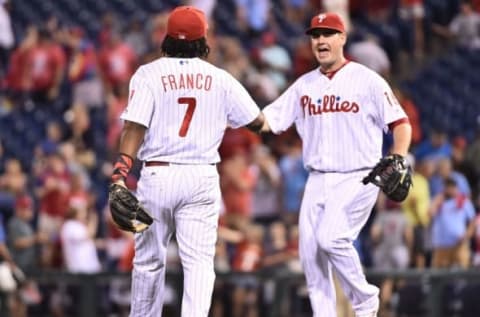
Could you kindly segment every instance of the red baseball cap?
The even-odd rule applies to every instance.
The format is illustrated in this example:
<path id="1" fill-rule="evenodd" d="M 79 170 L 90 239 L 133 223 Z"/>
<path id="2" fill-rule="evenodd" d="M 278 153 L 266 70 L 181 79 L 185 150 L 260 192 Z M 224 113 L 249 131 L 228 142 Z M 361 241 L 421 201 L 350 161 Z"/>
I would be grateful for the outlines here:
<path id="1" fill-rule="evenodd" d="M 344 24 L 341 19 L 340 16 L 334 13 L 321 13 L 311 18 L 310 28 L 306 30 L 306 34 L 310 35 L 313 30 L 318 29 L 330 29 L 335 30 L 342 33 L 345 33 L 345 28 Z"/>
<path id="2" fill-rule="evenodd" d="M 189 41 L 194 41 L 206 36 L 208 26 L 205 14 L 200 10 L 192 6 L 179 6 L 170 13 L 167 24 L 167 35 L 168 35 L 174 38 Z"/>

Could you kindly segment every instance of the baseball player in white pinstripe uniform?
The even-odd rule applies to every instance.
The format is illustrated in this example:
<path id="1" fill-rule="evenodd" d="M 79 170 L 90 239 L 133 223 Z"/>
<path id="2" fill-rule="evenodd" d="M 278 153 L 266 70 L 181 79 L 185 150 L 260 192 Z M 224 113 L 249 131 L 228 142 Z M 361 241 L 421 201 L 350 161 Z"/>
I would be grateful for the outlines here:
<path id="1" fill-rule="evenodd" d="M 310 35 L 312 49 L 320 67 L 300 77 L 275 101 L 264 109 L 266 123 L 262 130 L 277 133 L 285 130 L 294 123 L 303 141 L 303 159 L 309 175 L 302 203 L 299 222 L 300 238 L 300 256 L 306 277 L 310 300 L 315 317 L 336 317 L 335 291 L 331 272 L 335 272 L 358 317 L 373 317 L 377 314 L 379 303 L 377 287 L 367 283 L 353 242 L 366 222 L 377 198 L 378 188 L 371 184 L 363 185 L 362 180 L 381 158 L 382 139 L 383 131 L 392 130 L 394 141 L 392 153 L 405 156 L 411 140 L 411 127 L 405 114 L 385 80 L 374 72 L 359 64 L 346 60 L 343 54 L 346 37 L 344 25 L 337 14 L 323 13 L 312 18 L 310 27 L 306 33 Z"/>
<path id="2" fill-rule="evenodd" d="M 156 221 L 145 231 L 135 234 L 135 251 L 132 288 L 131 317 L 161 317 L 164 294 L 166 250 L 171 236 L 175 233 L 184 274 L 184 283 L 181 316 L 186 317 L 204 317 L 208 315 L 215 276 L 213 263 L 217 233 L 217 225 L 221 201 L 219 178 L 215 164 L 219 161 L 218 148 L 227 125 L 234 128 L 244 126 L 259 131 L 263 124 L 263 115 L 246 90 L 230 74 L 200 59 L 207 56 L 209 50 L 206 40 L 207 24 L 203 12 L 188 6 L 181 6 L 170 12 L 167 24 L 167 35 L 162 45 L 163 57 L 140 67 L 131 79 L 129 104 L 121 116 L 125 122 L 120 143 L 119 155 L 112 178 L 113 183 L 122 184 L 136 157 L 144 162 L 137 190 L 139 202 L 150 211 Z"/>

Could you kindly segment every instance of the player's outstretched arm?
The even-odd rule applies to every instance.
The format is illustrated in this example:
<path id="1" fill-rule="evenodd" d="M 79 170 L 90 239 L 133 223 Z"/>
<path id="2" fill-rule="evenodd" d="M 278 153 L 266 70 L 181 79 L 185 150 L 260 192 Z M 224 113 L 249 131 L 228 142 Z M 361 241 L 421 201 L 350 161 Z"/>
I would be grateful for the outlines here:
<path id="1" fill-rule="evenodd" d="M 265 133 L 272 132 L 272 131 L 269 124 L 267 118 L 266 120 L 265 118 L 264 123 L 260 130 L 260 133 Z"/>
<path id="2" fill-rule="evenodd" d="M 247 128 L 253 132 L 257 133 L 261 133 L 266 121 L 264 115 L 261 111 L 258 116 L 253 121 L 246 125 Z"/>
<path id="3" fill-rule="evenodd" d="M 249 128 L 252 131 L 256 133 L 266 133 L 271 132 L 271 129 L 266 118 L 262 111 L 257 118 L 252 122 L 245 127 Z"/>

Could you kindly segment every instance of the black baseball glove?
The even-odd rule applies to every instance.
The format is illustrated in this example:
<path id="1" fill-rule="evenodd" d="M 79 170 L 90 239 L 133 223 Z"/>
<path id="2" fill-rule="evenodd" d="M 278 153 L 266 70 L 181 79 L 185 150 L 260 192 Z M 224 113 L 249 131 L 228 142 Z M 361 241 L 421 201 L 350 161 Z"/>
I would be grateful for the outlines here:
<path id="1" fill-rule="evenodd" d="M 113 182 L 109 187 L 109 204 L 112 217 L 116 225 L 122 230 L 137 233 L 145 230 L 153 223 L 153 219 L 149 212 L 141 205 L 136 197 L 126 188 Z"/>
<path id="2" fill-rule="evenodd" d="M 407 196 L 412 183 L 412 172 L 411 167 L 407 165 L 405 158 L 398 154 L 394 154 L 382 158 L 367 176 L 362 181 L 365 185 L 371 182 L 380 188 L 386 195 L 389 199 L 398 202 L 402 202 Z"/>

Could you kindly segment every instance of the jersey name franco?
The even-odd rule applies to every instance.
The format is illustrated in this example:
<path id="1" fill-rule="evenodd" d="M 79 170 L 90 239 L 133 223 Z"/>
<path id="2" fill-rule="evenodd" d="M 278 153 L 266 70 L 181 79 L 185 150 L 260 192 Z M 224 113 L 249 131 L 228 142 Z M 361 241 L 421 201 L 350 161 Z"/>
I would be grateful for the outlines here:
<path id="1" fill-rule="evenodd" d="M 349 172 L 362 169 L 372 168 L 378 161 L 382 155 L 381 151 L 384 131 L 388 131 L 388 124 L 407 117 L 405 113 L 393 94 L 387 82 L 377 74 L 364 66 L 354 62 L 348 62 L 330 79 L 320 72 L 318 68 L 302 76 L 277 99 L 263 110 L 273 132 L 278 133 L 284 131 L 294 123 L 303 141 L 303 156 L 305 167 L 309 170 L 328 172 Z M 374 125 L 378 129 L 371 129 Z"/>
<path id="2" fill-rule="evenodd" d="M 200 73 L 194 74 L 188 74 L 180 73 L 178 74 L 172 74 L 161 76 L 161 80 L 165 93 L 167 90 L 188 89 L 195 89 L 209 91 L 212 85 L 212 75 L 204 75 Z"/>
<path id="3" fill-rule="evenodd" d="M 260 110 L 242 85 L 227 72 L 212 65 L 199 58 L 190 58 L 186 59 L 178 58 L 164 57 L 140 67 L 130 81 L 130 98 L 127 106 L 121 116 L 123 120 L 132 121 L 147 127 L 144 141 L 138 153 L 138 159 L 145 161 L 164 161 L 182 164 L 210 164 L 219 162 L 218 148 L 227 125 L 233 128 L 243 126 L 253 121 L 258 115 Z"/>

